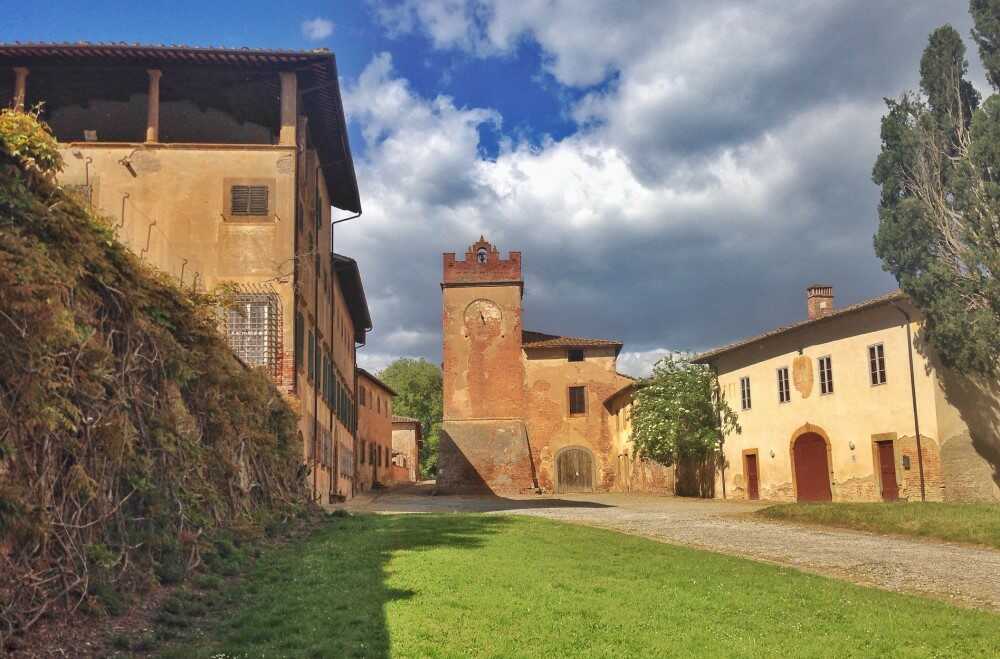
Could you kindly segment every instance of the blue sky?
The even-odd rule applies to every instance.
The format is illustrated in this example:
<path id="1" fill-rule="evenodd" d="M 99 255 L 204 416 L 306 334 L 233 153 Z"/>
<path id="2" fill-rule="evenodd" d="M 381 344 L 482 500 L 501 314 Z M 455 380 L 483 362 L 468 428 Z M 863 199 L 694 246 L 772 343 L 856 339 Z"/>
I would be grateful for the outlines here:
<path id="1" fill-rule="evenodd" d="M 328 48 L 335 52 L 341 77 L 346 80 L 355 80 L 376 52 L 391 52 L 398 73 L 410 81 L 417 93 L 432 96 L 442 93 L 454 96 L 458 105 L 494 107 L 504 114 L 504 130 L 537 139 L 546 134 L 561 138 L 573 130 L 573 122 L 562 112 L 567 94 L 576 95 L 576 91 L 562 89 L 548 76 L 540 74 L 542 53 L 536 44 L 526 40 L 511 56 L 475 60 L 460 52 L 445 52 L 433 49 L 423 34 L 402 34 L 390 38 L 375 16 L 375 5 L 364 2 L 296 2 L 292 4 L 268 2 L 197 2 L 188 0 L 166 3 L 107 2 L 99 0 L 86 3 L 65 2 L 29 3 L 0 25 L 0 41 L 121 41 L 151 43 L 297 49 Z M 333 23 L 332 33 L 326 37 L 309 39 L 301 24 L 318 18 Z M 496 155 L 498 132 L 482 130 L 483 148 L 486 155 Z M 365 144 L 354 124 L 352 146 L 361 155 Z"/>
<path id="2" fill-rule="evenodd" d="M 325 46 L 337 55 L 365 215 L 338 228 L 338 249 L 360 261 L 376 328 L 358 359 L 372 370 L 401 355 L 440 359 L 440 254 L 463 250 L 482 233 L 504 250 L 522 250 L 526 280 L 525 327 L 541 331 L 619 339 L 626 343 L 621 366 L 639 374 L 667 350 L 701 350 L 804 317 L 804 286 L 817 280 L 834 284 L 839 305 L 857 301 L 895 287 L 872 252 L 878 190 L 869 179 L 878 148 L 883 99 L 916 87 L 921 52 L 932 29 L 949 21 L 967 38 L 973 83 L 988 93 L 972 40 L 966 0 L 797 0 L 788 2 L 655 0 L 612 3 L 605 0 L 373 0 L 366 2 L 24 2 L 0 24 L 2 41 L 116 41 L 305 49 Z"/>

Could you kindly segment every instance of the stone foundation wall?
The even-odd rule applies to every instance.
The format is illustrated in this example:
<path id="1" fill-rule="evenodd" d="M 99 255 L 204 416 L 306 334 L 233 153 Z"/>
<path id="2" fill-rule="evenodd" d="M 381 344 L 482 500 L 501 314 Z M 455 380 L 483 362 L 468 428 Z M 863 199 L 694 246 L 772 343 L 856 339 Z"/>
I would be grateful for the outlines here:
<path id="1" fill-rule="evenodd" d="M 470 493 L 519 494 L 532 491 L 536 486 L 537 479 L 533 462 L 529 450 L 523 422 L 519 420 L 479 420 L 475 421 L 445 421 L 442 426 L 439 448 L 437 486 L 439 491 L 446 493 Z"/>

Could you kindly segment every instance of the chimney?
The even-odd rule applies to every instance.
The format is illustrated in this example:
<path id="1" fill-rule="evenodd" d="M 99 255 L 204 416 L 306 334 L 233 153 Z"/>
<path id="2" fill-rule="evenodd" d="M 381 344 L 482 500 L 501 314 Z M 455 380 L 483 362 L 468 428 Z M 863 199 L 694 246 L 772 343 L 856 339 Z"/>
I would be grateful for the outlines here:
<path id="1" fill-rule="evenodd" d="M 807 308 L 809 320 L 813 320 L 829 314 L 834 310 L 834 302 L 833 287 L 829 285 L 815 284 L 807 287 Z"/>

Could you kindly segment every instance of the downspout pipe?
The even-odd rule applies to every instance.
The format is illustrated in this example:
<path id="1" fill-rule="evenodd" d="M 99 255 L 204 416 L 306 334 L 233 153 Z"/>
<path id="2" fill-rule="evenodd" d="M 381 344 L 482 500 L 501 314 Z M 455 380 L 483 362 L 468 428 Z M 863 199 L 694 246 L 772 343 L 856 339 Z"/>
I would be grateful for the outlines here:
<path id="1" fill-rule="evenodd" d="M 915 381 L 911 324 L 911 316 L 907 311 L 894 302 L 893 307 L 902 314 L 906 322 L 906 326 L 909 372 L 910 379 L 913 419 L 915 429 L 921 501 L 926 501 L 926 492 L 922 449 Z"/>
<path id="2" fill-rule="evenodd" d="M 320 326 L 319 319 L 319 308 L 318 304 L 320 271 L 316 266 L 320 260 L 315 255 L 312 260 L 314 287 L 314 294 L 313 307 L 316 317 L 314 340 L 314 350 L 312 356 L 312 366 L 314 374 L 313 389 L 313 436 L 312 440 L 313 476 L 313 501 L 317 500 L 319 461 L 319 443 L 318 402 L 321 391 L 320 383 L 322 379 L 320 369 L 316 368 L 319 356 L 321 343 L 318 330 Z"/>

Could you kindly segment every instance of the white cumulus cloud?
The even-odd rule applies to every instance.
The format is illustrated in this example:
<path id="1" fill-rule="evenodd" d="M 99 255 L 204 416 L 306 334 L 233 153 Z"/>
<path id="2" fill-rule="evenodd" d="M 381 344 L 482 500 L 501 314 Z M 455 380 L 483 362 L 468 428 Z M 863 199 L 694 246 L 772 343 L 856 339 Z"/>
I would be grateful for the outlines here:
<path id="1" fill-rule="evenodd" d="M 304 37 L 310 40 L 316 41 L 326 39 L 332 35 L 335 27 L 334 22 L 324 18 L 319 17 L 303 21 L 301 25 L 301 30 Z"/>
<path id="2" fill-rule="evenodd" d="M 338 248 L 360 260 L 376 327 L 370 348 L 375 355 L 418 355 L 439 361 L 441 252 L 461 252 L 483 233 L 502 249 L 523 252 L 525 329 L 624 340 L 621 369 L 640 376 L 670 350 L 697 351 L 804 317 L 804 287 L 810 280 L 831 280 L 844 303 L 883 292 L 893 285 L 871 252 L 878 195 L 869 175 L 878 150 L 882 98 L 915 86 L 920 54 L 930 30 L 948 20 L 967 33 L 967 6 L 963 0 L 914 5 L 904 0 L 776 3 L 607 2 L 603 0 L 404 0 L 376 3 L 375 12 L 389 35 L 423 34 L 431 48 L 464 53 L 471 58 L 516 57 L 527 44 L 540 50 L 540 72 L 568 93 L 565 110 L 577 129 L 565 138 L 524 141 L 506 127 L 497 108 L 468 106 L 452 95 L 418 93 L 395 69 L 389 54 L 379 54 L 343 92 L 349 116 L 360 128 L 365 143 L 356 164 L 366 215 L 338 228 Z M 485 156 L 481 138 L 485 132 L 499 139 L 499 152 Z"/>

